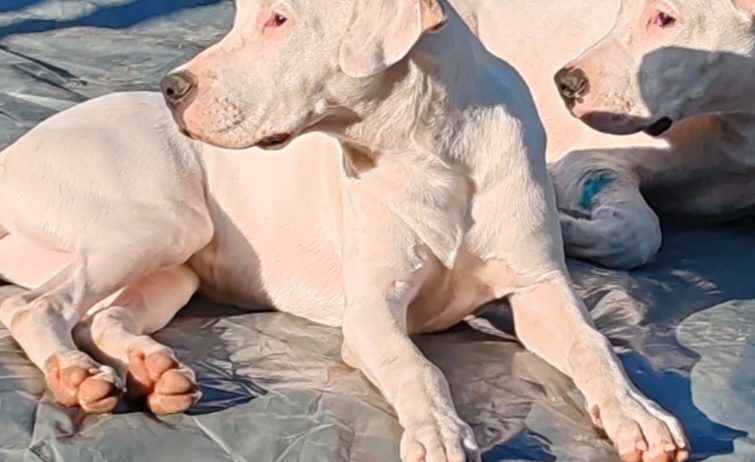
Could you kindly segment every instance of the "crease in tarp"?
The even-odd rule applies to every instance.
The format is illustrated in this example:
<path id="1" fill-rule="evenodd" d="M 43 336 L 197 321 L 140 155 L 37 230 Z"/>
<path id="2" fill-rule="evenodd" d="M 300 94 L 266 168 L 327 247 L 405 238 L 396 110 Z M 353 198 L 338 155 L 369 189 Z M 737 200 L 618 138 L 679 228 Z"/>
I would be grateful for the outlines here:
<path id="1" fill-rule="evenodd" d="M 198 429 L 204 434 L 222 450 L 234 461 L 246 461 L 249 460 L 239 455 L 234 454 L 232 450 L 226 445 L 220 437 L 208 428 L 202 425 L 202 421 L 196 418 L 192 418 Z"/>

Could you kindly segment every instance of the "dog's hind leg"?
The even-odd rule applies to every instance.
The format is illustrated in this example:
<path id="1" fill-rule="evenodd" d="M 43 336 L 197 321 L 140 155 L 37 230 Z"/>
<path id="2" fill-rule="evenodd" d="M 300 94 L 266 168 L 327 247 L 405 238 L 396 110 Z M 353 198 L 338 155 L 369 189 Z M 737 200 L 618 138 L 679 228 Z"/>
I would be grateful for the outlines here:
<path id="1" fill-rule="evenodd" d="M 78 349 L 73 340 L 72 329 L 91 307 L 125 287 L 161 269 L 181 264 L 206 243 L 210 234 L 199 226 L 191 228 L 192 220 L 179 221 L 182 226 L 157 226 L 161 218 L 144 216 L 144 222 L 153 225 L 132 231 L 127 225 L 98 231 L 83 242 L 92 243 L 79 249 L 73 261 L 42 286 L 9 298 L 0 305 L 0 319 L 33 362 L 44 371 L 46 382 L 58 401 L 67 406 L 79 405 L 87 412 L 108 412 L 114 407 L 123 384 L 113 369 L 99 364 Z M 129 220 L 131 224 L 141 220 Z"/>
<path id="2" fill-rule="evenodd" d="M 78 345 L 104 363 L 113 366 L 121 377 L 128 376 L 127 391 L 131 398 L 145 398 L 150 409 L 157 414 L 175 413 L 188 409 L 200 396 L 193 371 L 179 363 L 171 349 L 157 342 L 149 336 L 164 327 L 187 302 L 199 286 L 199 277 L 184 264 L 152 274 L 126 287 L 114 297 L 91 310 L 74 331 L 74 337 Z"/>
<path id="3" fill-rule="evenodd" d="M 555 187 L 566 254 L 571 257 L 585 259 L 610 268 L 630 269 L 648 263 L 661 248 L 662 234 L 659 219 L 640 193 L 638 175 L 630 168 L 607 156 L 622 154 L 608 154 L 598 151 L 573 152 L 551 167 L 551 176 Z"/>
<path id="4" fill-rule="evenodd" d="M 0 319 L 31 360 L 44 371 L 46 382 L 58 401 L 68 406 L 79 405 L 86 411 L 101 412 L 111 410 L 123 385 L 113 368 L 99 364 L 77 348 L 71 331 L 91 308 L 117 292 L 158 271 L 183 264 L 211 240 L 214 230 L 208 210 L 204 176 L 194 145 L 179 134 L 159 94 L 127 93 L 106 96 L 84 103 L 44 121 L 0 154 L 0 222 L 11 234 L 21 235 L 41 247 L 69 254 L 71 261 L 40 286 L 9 298 L 0 305 Z"/>
<path id="5" fill-rule="evenodd" d="M 26 288 L 34 288 L 40 286 L 68 265 L 73 262 L 73 255 L 44 248 L 18 234 L 11 233 L 0 237 L 0 280 Z"/>

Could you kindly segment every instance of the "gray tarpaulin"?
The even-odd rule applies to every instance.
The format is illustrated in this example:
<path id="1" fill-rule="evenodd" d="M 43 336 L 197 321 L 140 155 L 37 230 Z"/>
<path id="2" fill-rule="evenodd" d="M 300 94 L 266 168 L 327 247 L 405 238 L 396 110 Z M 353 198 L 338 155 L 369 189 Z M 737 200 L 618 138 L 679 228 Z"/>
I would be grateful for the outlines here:
<path id="1" fill-rule="evenodd" d="M 205 398 L 187 414 L 156 418 L 134 404 L 122 404 L 114 415 L 90 416 L 57 406 L 45 390 L 41 375 L 23 356 L 5 331 L 0 331 L 0 461 L 360 461 L 397 461 L 400 429 L 389 406 L 360 374 L 339 362 L 340 331 L 278 313 L 245 313 L 197 299 L 159 337 L 197 372 Z M 755 228 L 742 224 L 725 227 L 669 232 L 660 257 L 648 268 L 632 273 L 609 271 L 574 262 L 569 266 L 598 324 L 614 343 L 637 386 L 684 420 L 697 459 L 719 462 L 755 462 L 755 282 Z M 219 37 L 231 22 L 232 4 L 215 0 L 0 0 L 0 141 L 3 146 L 42 119 L 79 101 L 118 90 L 153 89 L 164 73 Z M 488 461 L 618 461 L 610 446 L 591 427 L 572 384 L 515 342 L 505 306 L 485 309 L 475 329 L 465 325 L 446 333 L 416 339 L 425 353 L 446 372 L 462 417 L 473 425 Z"/>

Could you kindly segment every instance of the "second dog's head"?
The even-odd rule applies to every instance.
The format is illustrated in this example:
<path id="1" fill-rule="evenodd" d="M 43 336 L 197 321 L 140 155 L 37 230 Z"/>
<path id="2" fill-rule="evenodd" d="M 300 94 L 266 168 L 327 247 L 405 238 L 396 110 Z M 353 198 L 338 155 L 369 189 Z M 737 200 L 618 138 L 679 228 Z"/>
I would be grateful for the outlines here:
<path id="1" fill-rule="evenodd" d="M 677 121 L 700 114 L 739 111 L 744 103 L 751 105 L 751 101 L 741 101 L 747 91 L 755 87 L 751 80 L 755 66 L 755 0 L 625 0 L 614 28 L 607 36 L 557 73 L 555 79 L 558 90 L 572 114 L 597 130 L 620 135 L 644 131 L 655 136 L 662 134 Z"/>
<path id="2" fill-rule="evenodd" d="M 381 84 L 385 71 L 408 55 L 424 32 L 440 27 L 446 19 L 438 0 L 238 0 L 234 27 L 221 41 L 163 79 L 162 88 L 167 103 L 184 132 L 196 139 L 224 148 L 239 149 L 253 146 L 279 147 L 304 130 L 310 129 L 326 117 L 338 117 L 338 111 L 347 111 L 368 99 Z"/>

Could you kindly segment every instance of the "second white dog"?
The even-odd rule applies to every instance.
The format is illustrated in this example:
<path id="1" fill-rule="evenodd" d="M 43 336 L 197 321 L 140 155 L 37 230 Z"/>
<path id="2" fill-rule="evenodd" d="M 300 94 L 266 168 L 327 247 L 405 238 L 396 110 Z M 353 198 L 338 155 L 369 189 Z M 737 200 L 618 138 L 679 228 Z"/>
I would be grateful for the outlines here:
<path id="1" fill-rule="evenodd" d="M 517 67 L 531 88 L 548 134 L 548 159 L 556 190 L 567 255 L 588 259 L 609 267 L 630 268 L 649 262 L 661 245 L 662 237 L 659 216 L 671 219 L 720 221 L 752 213 L 755 208 L 755 103 L 755 31 L 755 0 L 680 1 L 628 0 L 454 0 L 488 48 Z"/>

